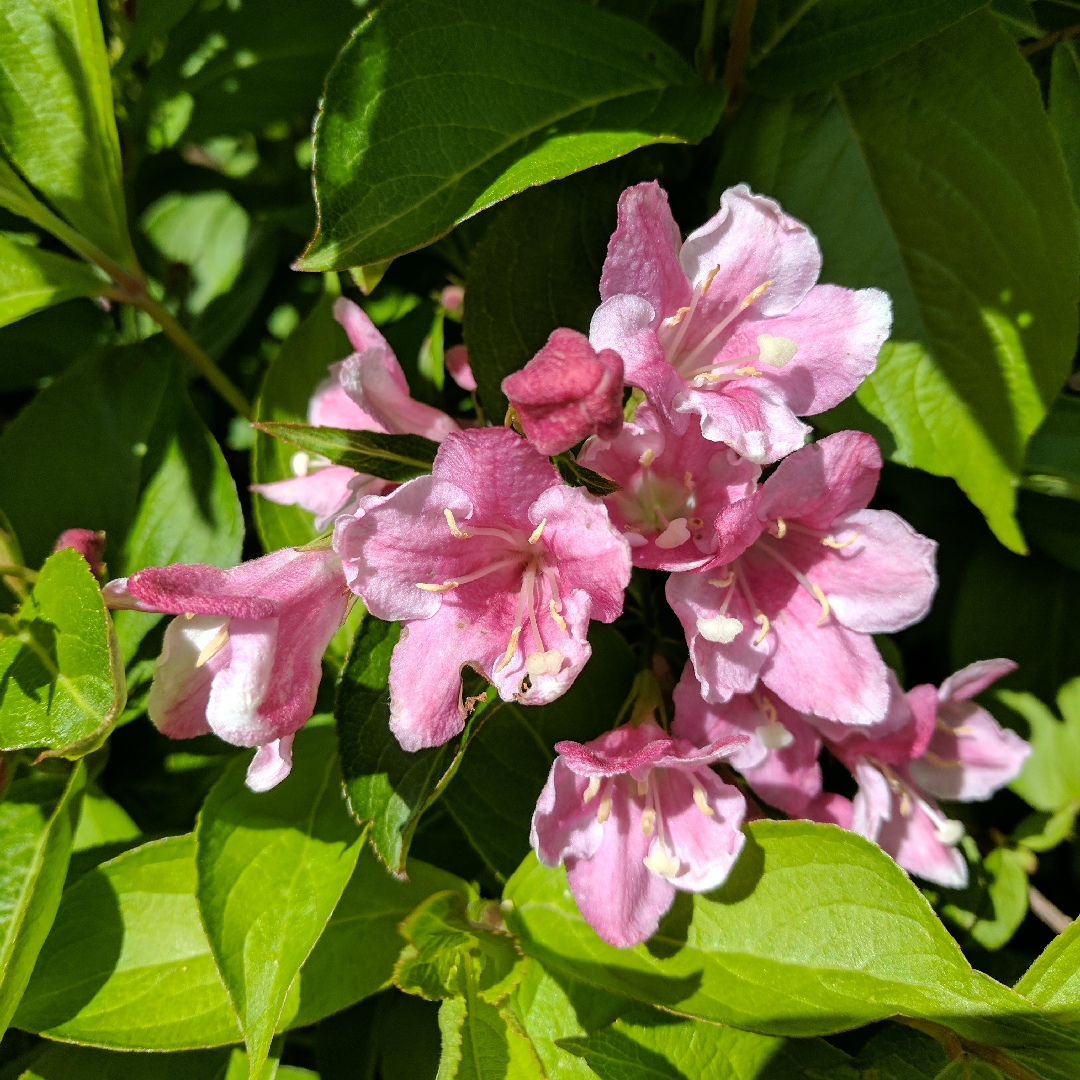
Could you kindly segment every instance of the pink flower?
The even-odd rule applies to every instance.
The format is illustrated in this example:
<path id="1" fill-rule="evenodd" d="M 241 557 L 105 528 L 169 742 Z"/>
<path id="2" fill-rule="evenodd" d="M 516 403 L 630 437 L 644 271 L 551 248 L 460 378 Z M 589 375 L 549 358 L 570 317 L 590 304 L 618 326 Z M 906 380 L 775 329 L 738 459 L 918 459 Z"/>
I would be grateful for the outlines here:
<path id="1" fill-rule="evenodd" d="M 636 727 L 625 725 L 589 743 L 562 742 L 532 819 L 531 842 L 542 864 L 554 867 L 565 861 L 568 881 L 581 914 L 603 940 L 617 947 L 629 947 L 648 939 L 673 901 L 676 889 L 705 893 L 724 883 L 743 845 L 742 825 L 746 803 L 737 789 L 724 783 L 708 766 L 734 752 L 745 740 L 739 737 L 725 737 L 700 750 L 684 739 L 670 737 L 651 719 Z"/>
<path id="2" fill-rule="evenodd" d="M 706 440 L 695 427 L 678 436 L 668 421 L 645 402 L 638 407 L 632 420 L 613 441 L 589 440 L 579 456 L 581 463 L 620 484 L 620 490 L 605 499 L 614 524 L 623 530 L 631 546 L 635 565 L 660 570 L 693 570 L 709 562 L 719 546 L 714 521 L 722 509 L 753 494 L 760 469 L 729 448 Z"/>
<path id="3" fill-rule="evenodd" d="M 810 429 L 796 418 L 829 410 L 849 395 L 874 368 L 878 352 L 892 325 L 889 296 L 876 289 L 854 291 L 831 285 L 816 285 L 822 258 L 815 238 L 804 225 L 784 213 L 778 205 L 740 185 L 723 192 L 719 212 L 682 243 L 663 190 L 653 181 L 628 188 L 620 198 L 618 224 L 610 240 L 600 286 L 602 305 L 593 316 L 590 338 L 595 349 L 614 348 L 624 359 L 627 381 L 642 388 L 656 405 L 684 424 L 686 414 L 697 414 L 706 439 L 728 443 L 744 456 L 761 463 L 775 461 L 801 447 Z"/>
<path id="4" fill-rule="evenodd" d="M 248 770 L 248 786 L 257 792 L 269 789 L 289 774 L 293 735 L 312 714 L 320 679 L 322 654 L 346 613 L 348 594 L 338 557 L 330 550 L 283 549 L 226 571 L 206 565 L 176 565 L 147 569 L 109 583 L 103 590 L 108 606 L 179 615 L 167 627 L 148 702 L 149 717 L 158 729 L 171 738 L 189 738 L 212 731 L 232 745 L 260 747 Z"/>
<path id="5" fill-rule="evenodd" d="M 672 574 L 666 593 L 686 632 L 692 661 L 705 701 L 719 703 L 753 690 L 759 679 L 794 710 L 847 724 L 871 724 L 884 719 L 890 698 L 887 670 L 870 635 L 895 631 L 915 622 L 927 612 L 937 583 L 933 565 L 936 546 L 892 512 L 866 510 L 882 464 L 874 439 L 860 432 L 840 432 L 796 452 L 780 464 L 753 497 L 731 504 L 716 517 L 719 546 L 711 564 L 700 572 Z"/>
<path id="6" fill-rule="evenodd" d="M 319 386 L 308 404 L 308 424 L 363 431 L 421 434 L 439 441 L 458 425 L 445 413 L 411 399 L 403 372 L 388 343 L 360 307 L 343 296 L 335 302 L 334 312 L 357 352 L 345 360 L 329 366 L 330 377 Z M 384 493 L 394 485 L 302 451 L 292 455 L 293 478 L 264 484 L 252 485 L 251 490 L 280 505 L 296 505 L 315 515 L 314 527 L 321 531 L 339 514 L 351 512 L 364 496 Z"/>
<path id="7" fill-rule="evenodd" d="M 525 434 L 545 456 L 553 456 L 567 450 L 590 435 L 598 434 L 605 439 L 613 439 L 623 424 L 623 366 L 621 356 L 609 349 L 594 351 L 587 338 L 574 330 L 560 328 L 553 331 L 544 347 L 521 369 L 502 380 L 502 389 L 517 414 Z"/>
<path id="8" fill-rule="evenodd" d="M 76 528 L 62 531 L 53 548 L 54 553 L 66 548 L 71 548 L 78 552 L 90 566 L 95 576 L 100 579 L 104 573 L 105 566 L 103 556 L 106 538 L 105 532 Z"/>
<path id="9" fill-rule="evenodd" d="M 543 705 L 564 693 L 591 654 L 586 636 L 590 617 L 609 623 L 620 614 L 631 567 L 629 545 L 610 523 L 603 503 L 581 489 L 563 485 L 555 468 L 531 445 L 506 428 L 486 428 L 450 433 L 436 456 L 431 474 L 408 482 L 387 496 L 364 498 L 354 517 L 338 519 L 334 539 L 350 588 L 362 598 L 373 616 L 405 624 L 390 663 L 391 728 L 406 751 L 442 744 L 463 729 L 459 674 L 464 664 L 474 667 L 494 683 L 503 699 Z"/>
<path id="10" fill-rule="evenodd" d="M 469 363 L 466 345 L 460 344 L 445 350 L 444 361 L 446 369 L 460 388 L 469 392 L 477 391 L 477 384 Z"/>

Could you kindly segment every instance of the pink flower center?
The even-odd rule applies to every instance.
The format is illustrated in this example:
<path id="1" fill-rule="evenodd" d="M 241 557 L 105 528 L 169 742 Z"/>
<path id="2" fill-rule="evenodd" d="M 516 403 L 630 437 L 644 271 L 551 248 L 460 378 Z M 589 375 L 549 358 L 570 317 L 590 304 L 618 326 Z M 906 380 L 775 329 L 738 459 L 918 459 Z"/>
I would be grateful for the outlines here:
<path id="1" fill-rule="evenodd" d="M 696 515 L 697 499 L 696 485 L 691 471 L 685 471 L 681 484 L 670 477 L 658 476 L 652 467 L 656 455 L 648 448 L 639 459 L 641 467 L 629 491 L 623 489 L 613 497 L 629 531 L 642 535 L 655 535 L 657 547 L 674 549 L 693 537 L 700 540 L 704 537 L 704 520 Z"/>
<path id="2" fill-rule="evenodd" d="M 914 787 L 903 780 L 889 766 L 869 757 L 870 763 L 882 773 L 891 791 L 897 796 L 901 815 L 906 818 L 911 818 L 916 808 L 921 809 L 934 826 L 936 839 L 945 846 L 955 846 L 964 835 L 965 829 L 961 822 L 949 818 L 923 798 Z"/>

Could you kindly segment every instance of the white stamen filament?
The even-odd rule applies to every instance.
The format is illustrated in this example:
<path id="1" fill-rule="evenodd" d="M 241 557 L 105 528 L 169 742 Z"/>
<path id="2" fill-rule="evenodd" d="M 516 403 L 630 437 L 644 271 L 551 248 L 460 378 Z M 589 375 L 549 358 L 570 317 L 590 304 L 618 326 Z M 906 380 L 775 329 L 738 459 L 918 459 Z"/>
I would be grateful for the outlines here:
<path id="1" fill-rule="evenodd" d="M 640 827 L 643 834 L 647 837 L 652 835 L 656 820 L 656 810 L 648 806 L 642 813 L 640 823 Z"/>
<path id="2" fill-rule="evenodd" d="M 453 580 L 442 583 L 416 583 L 414 586 L 424 591 L 440 593 L 449 591 L 463 585 L 482 578 L 507 567 L 518 564 L 521 560 L 520 556 L 507 558 L 469 574 Z"/>
<path id="3" fill-rule="evenodd" d="M 756 549 L 767 554 L 792 574 L 803 588 L 818 601 L 822 610 L 816 625 L 822 626 L 829 617 L 831 608 L 828 600 L 818 585 L 812 582 L 788 560 L 767 544 L 758 544 Z"/>
<path id="4" fill-rule="evenodd" d="M 700 356 L 725 329 L 744 311 L 759 298 L 774 282 L 768 280 L 757 287 L 727 316 L 713 327 L 683 362 L 683 366 L 693 369 L 693 365 Z M 677 351 L 678 340 L 671 353 L 673 354 Z M 688 325 L 689 319 L 683 321 Z"/>
<path id="5" fill-rule="evenodd" d="M 936 839 L 945 846 L 955 846 L 965 834 L 965 828 L 963 823 L 947 817 L 939 810 L 932 806 L 913 789 L 898 777 L 888 765 L 876 761 L 872 763 L 881 770 L 892 790 L 900 796 L 900 811 L 903 817 L 910 817 L 913 806 L 918 806 L 934 826 Z"/>
<path id="6" fill-rule="evenodd" d="M 227 618 L 214 635 L 202 649 L 196 661 L 195 667 L 200 668 L 217 654 L 229 640 L 229 621 Z"/>

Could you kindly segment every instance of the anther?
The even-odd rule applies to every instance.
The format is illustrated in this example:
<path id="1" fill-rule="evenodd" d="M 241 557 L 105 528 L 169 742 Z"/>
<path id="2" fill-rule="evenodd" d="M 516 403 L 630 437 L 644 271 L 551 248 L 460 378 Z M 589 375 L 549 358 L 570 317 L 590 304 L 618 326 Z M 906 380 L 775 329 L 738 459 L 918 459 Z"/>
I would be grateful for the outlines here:
<path id="1" fill-rule="evenodd" d="M 771 280 L 767 280 L 753 290 L 742 302 L 740 306 L 740 310 L 744 310 L 756 301 L 774 282 Z"/>
<path id="2" fill-rule="evenodd" d="M 689 493 L 693 492 L 696 486 L 691 472 L 688 469 L 684 474 L 683 482 L 685 491 Z"/>
<path id="3" fill-rule="evenodd" d="M 453 536 L 460 539 L 468 538 L 471 534 L 460 529 L 457 524 L 453 514 L 449 508 L 445 508 L 444 513 L 447 523 Z"/>
<path id="4" fill-rule="evenodd" d="M 821 539 L 821 544 L 832 549 L 839 550 L 847 547 L 853 543 L 858 537 L 859 533 L 853 533 L 850 537 L 842 541 L 837 541 L 833 536 L 826 536 Z"/>
<path id="5" fill-rule="evenodd" d="M 690 306 L 683 306 L 672 316 L 665 320 L 667 326 L 672 328 L 678 325 L 690 310 Z"/>
<path id="6" fill-rule="evenodd" d="M 733 570 L 723 579 L 707 579 L 709 584 L 718 588 L 727 588 L 733 583 L 735 575 Z"/>
<path id="7" fill-rule="evenodd" d="M 598 808 L 597 817 L 597 822 L 602 825 L 607 821 L 610 815 L 612 807 L 612 799 L 611 795 L 606 795 L 601 801 Z"/>
<path id="8" fill-rule="evenodd" d="M 528 539 L 528 543 L 532 545 L 536 544 L 540 539 L 546 525 L 546 518 L 542 519 Z"/>
<path id="9" fill-rule="evenodd" d="M 593 775 L 590 779 L 583 795 L 583 803 L 587 804 L 598 794 L 601 783 L 601 777 L 597 775 Z"/>
<path id="10" fill-rule="evenodd" d="M 649 468 L 655 459 L 655 453 L 652 448 L 648 448 L 639 456 L 639 464 L 644 468 Z"/>
<path id="11" fill-rule="evenodd" d="M 210 640 L 203 648 L 196 661 L 195 667 L 200 668 L 217 654 L 229 640 L 229 622 L 227 619 Z"/>
<path id="12" fill-rule="evenodd" d="M 449 581 L 441 584 L 435 583 L 416 583 L 415 587 L 427 592 L 440 593 L 451 591 L 459 586 L 459 582 L 455 581 Z"/>
<path id="13" fill-rule="evenodd" d="M 820 588 L 816 583 L 812 583 L 812 590 L 814 595 L 821 605 L 822 610 L 816 625 L 821 626 L 828 620 L 830 613 L 830 606 L 828 600 Z"/>
<path id="14" fill-rule="evenodd" d="M 783 518 L 778 517 L 775 521 L 775 532 L 771 528 L 769 531 L 778 539 L 782 539 L 785 537 L 787 530 L 787 525 Z"/>
<path id="15" fill-rule="evenodd" d="M 526 658 L 526 668 L 530 676 L 535 677 L 547 674 L 556 674 L 561 668 L 563 660 L 563 654 L 557 649 L 530 653 Z"/>
<path id="16" fill-rule="evenodd" d="M 194 612 L 185 612 L 183 617 L 187 620 L 190 620 L 194 618 Z"/>
<path id="17" fill-rule="evenodd" d="M 304 477 L 308 474 L 310 463 L 310 456 L 306 453 L 302 451 L 298 451 L 291 456 L 290 461 L 290 467 L 292 472 L 295 477 Z"/>
<path id="18" fill-rule="evenodd" d="M 567 631 L 567 625 L 557 608 L 554 599 L 549 601 L 549 612 L 553 620 L 562 632 Z"/>
<path id="19" fill-rule="evenodd" d="M 762 375 L 761 372 L 752 366 L 745 366 L 734 369 L 734 374 L 752 377 L 758 377 Z"/>
<path id="20" fill-rule="evenodd" d="M 645 796 L 648 791 L 648 780 L 643 781 L 639 779 L 635 779 L 637 796 Z"/>
<path id="21" fill-rule="evenodd" d="M 656 810 L 650 807 L 645 809 L 642 813 L 640 823 L 640 827 L 643 835 L 647 837 L 652 835 L 654 829 L 656 817 Z"/>
<path id="22" fill-rule="evenodd" d="M 495 673 L 499 673 L 509 664 L 515 653 L 517 648 L 519 638 L 523 627 L 519 625 L 514 627 L 505 654 L 496 664 L 494 668 Z"/>
<path id="23" fill-rule="evenodd" d="M 701 295 L 707 293 L 713 281 L 720 270 L 722 268 L 718 263 L 708 274 L 701 288 Z"/>
<path id="24" fill-rule="evenodd" d="M 694 801 L 699 810 L 707 817 L 711 817 L 716 816 L 713 808 L 708 805 L 706 794 L 702 786 L 698 784 L 694 784 L 693 795 Z"/>
<path id="25" fill-rule="evenodd" d="M 769 632 L 770 628 L 770 622 L 768 618 L 764 613 L 759 611 L 754 617 L 754 621 L 760 625 L 761 629 L 753 640 L 753 645 L 757 646 L 761 644 Z"/>

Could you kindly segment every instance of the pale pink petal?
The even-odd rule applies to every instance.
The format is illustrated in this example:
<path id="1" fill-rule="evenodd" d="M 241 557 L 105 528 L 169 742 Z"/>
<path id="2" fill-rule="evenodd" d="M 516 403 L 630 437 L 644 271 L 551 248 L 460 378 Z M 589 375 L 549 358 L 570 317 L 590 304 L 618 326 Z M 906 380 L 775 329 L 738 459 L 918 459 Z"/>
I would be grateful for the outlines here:
<path id="1" fill-rule="evenodd" d="M 939 692 L 939 698 L 942 702 L 957 701 L 965 701 L 978 695 L 994 682 L 1017 669 L 1017 665 L 1014 661 L 1002 658 L 979 661 L 971 664 L 951 675 L 942 683 Z"/>
<path id="2" fill-rule="evenodd" d="M 189 619 L 181 617 L 172 620 L 166 628 L 160 655 L 155 663 L 154 676 L 147 703 L 150 720 L 163 734 L 176 739 L 195 737 L 210 732 L 206 714 L 213 678 L 228 662 L 228 654 L 224 649 L 201 666 L 196 666 L 202 652 L 218 635 L 225 622 L 221 617 L 199 616 Z"/>
<path id="3" fill-rule="evenodd" d="M 903 765 L 922 754 L 932 738 L 936 723 L 936 701 L 931 697 L 929 711 L 925 707 L 929 696 L 919 687 L 905 695 L 891 669 L 888 673 L 889 693 L 889 706 L 885 717 L 879 722 L 867 725 L 845 724 L 815 716 L 807 719 L 825 738 L 831 752 L 853 772 L 860 758 L 872 758 L 880 764 Z"/>
<path id="4" fill-rule="evenodd" d="M 673 693 L 674 717 L 671 728 L 673 735 L 699 745 L 710 743 L 720 738 L 738 735 L 750 736 L 747 742 L 732 753 L 727 761 L 741 773 L 762 764 L 770 752 L 755 735 L 756 728 L 766 722 L 759 707 L 750 695 L 739 694 L 726 703 L 708 703 L 703 699 L 691 664 L 687 664 Z"/>
<path id="5" fill-rule="evenodd" d="M 289 735 L 282 738 L 263 745 L 258 748 L 248 768 L 245 783 L 250 790 L 256 793 L 263 793 L 273 788 L 287 777 L 291 771 L 293 735 Z"/>
<path id="6" fill-rule="evenodd" d="M 850 826 L 851 830 L 868 839 L 877 842 L 883 824 L 889 820 L 895 810 L 893 797 L 886 778 L 882 772 L 864 759 L 858 759 L 854 764 L 853 775 L 859 787 L 853 802 L 853 816 Z"/>
<path id="7" fill-rule="evenodd" d="M 561 757 L 556 757 L 532 817 L 530 842 L 542 864 L 554 868 L 567 857 L 588 859 L 596 853 L 602 840 L 603 828 L 597 819 L 599 800 L 594 797 L 589 803 L 583 802 L 589 779 L 570 770 Z"/>
<path id="8" fill-rule="evenodd" d="M 353 470 L 344 466 L 329 466 L 313 470 L 306 475 L 269 483 L 251 485 L 251 489 L 270 501 L 282 505 L 294 505 L 315 515 L 315 528 L 321 529 L 349 502 L 353 494 L 350 482 L 360 475 Z"/>
<path id="9" fill-rule="evenodd" d="M 156 608 L 139 600 L 131 594 L 128 588 L 128 577 L 111 580 L 102 587 L 102 596 L 106 607 L 110 609 L 123 609 L 156 612 Z"/>
<path id="10" fill-rule="evenodd" d="M 445 350 L 444 361 L 447 370 L 460 388 L 468 392 L 473 392 L 477 390 L 477 384 L 469 363 L 466 345 L 460 344 Z"/>
<path id="11" fill-rule="evenodd" d="M 270 737 L 280 737 L 281 732 L 271 732 L 259 711 L 268 690 L 275 661 L 278 619 L 248 620 L 233 618 L 228 625 L 227 662 L 214 676 L 206 712 L 207 720 L 213 732 L 225 741 L 238 746 L 262 745 Z M 310 708 L 303 719 L 311 715 Z"/>
<path id="12" fill-rule="evenodd" d="M 766 282 L 769 286 L 749 310 L 767 316 L 786 314 L 802 300 L 817 280 L 821 267 L 821 254 L 816 239 L 806 226 L 783 212 L 775 201 L 752 193 L 744 183 L 723 192 L 719 210 L 711 219 L 688 236 L 678 258 L 687 276 L 697 288 L 719 267 L 707 294 L 705 313 L 728 306 L 734 308 Z"/>
<path id="13" fill-rule="evenodd" d="M 600 296 L 604 301 L 619 294 L 630 294 L 645 298 L 663 318 L 673 314 L 690 300 L 691 289 L 679 260 L 681 242 L 679 229 L 671 214 L 666 192 L 653 180 L 627 188 L 619 198 L 617 226 L 610 239 L 600 282 Z"/>
<path id="14" fill-rule="evenodd" d="M 654 720 L 649 719 L 637 725 L 624 724 L 585 744 L 569 741 L 556 742 L 555 748 L 566 767 L 581 776 L 613 776 L 651 767 L 664 752 L 669 741 L 663 731 Z"/>
<path id="15" fill-rule="evenodd" d="M 334 302 L 333 311 L 334 317 L 345 330 L 355 351 L 361 352 L 369 348 L 380 348 L 389 350 L 389 345 L 371 320 L 359 305 L 345 297 L 339 297 Z"/>
<path id="16" fill-rule="evenodd" d="M 882 849 L 892 856 L 900 866 L 915 876 L 947 888 L 958 889 L 966 887 L 968 880 L 967 864 L 961 852 L 954 846 L 944 843 L 938 835 L 938 828 L 920 804 L 912 803 L 906 816 L 895 807 L 890 819 L 882 823 L 877 840 Z"/>
<path id="17" fill-rule="evenodd" d="M 315 426 L 325 426 L 353 430 L 385 431 L 380 423 L 356 404 L 339 381 L 340 364 L 333 364 L 331 368 L 332 376 L 322 383 L 308 403 L 308 424 Z"/>
<path id="18" fill-rule="evenodd" d="M 851 831 L 854 811 L 852 802 L 844 796 L 830 792 L 823 792 L 807 806 L 800 816 L 808 820 L 823 823 L 835 824 L 844 829 Z"/>

